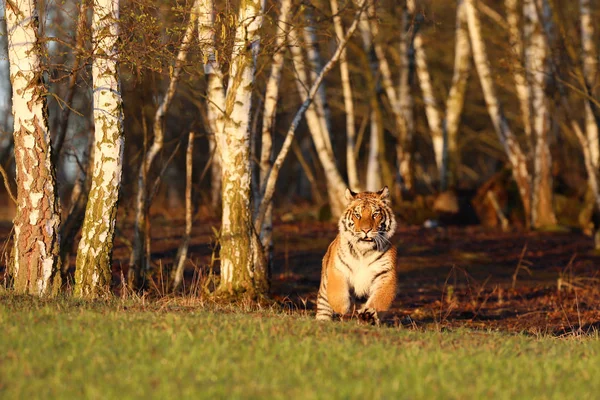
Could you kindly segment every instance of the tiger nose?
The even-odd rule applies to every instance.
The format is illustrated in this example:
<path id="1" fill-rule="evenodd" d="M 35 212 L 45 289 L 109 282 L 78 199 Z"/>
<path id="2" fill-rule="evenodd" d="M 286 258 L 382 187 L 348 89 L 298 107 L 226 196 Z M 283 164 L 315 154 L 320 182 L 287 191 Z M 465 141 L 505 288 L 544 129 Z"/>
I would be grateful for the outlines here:
<path id="1" fill-rule="evenodd" d="M 372 229 L 370 226 L 368 227 L 361 228 L 361 230 L 365 233 L 369 233 Z"/>

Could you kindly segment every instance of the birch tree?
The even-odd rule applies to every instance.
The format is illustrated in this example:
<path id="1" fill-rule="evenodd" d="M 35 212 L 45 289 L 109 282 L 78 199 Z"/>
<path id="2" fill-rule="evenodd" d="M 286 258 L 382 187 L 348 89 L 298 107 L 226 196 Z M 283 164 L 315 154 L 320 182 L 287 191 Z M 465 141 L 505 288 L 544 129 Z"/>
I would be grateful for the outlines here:
<path id="1" fill-rule="evenodd" d="M 183 65 L 187 57 L 188 51 L 196 30 L 197 22 L 197 5 L 194 5 L 178 52 L 170 81 L 165 94 L 155 113 L 153 128 L 154 135 L 152 144 L 146 154 L 138 173 L 137 184 L 137 189 L 133 248 L 130 258 L 130 274 L 129 278 L 130 284 L 138 288 L 142 288 L 146 273 L 150 270 L 149 247 L 151 242 L 149 236 L 149 222 L 148 212 L 150 204 L 148 198 L 148 176 L 155 159 L 162 149 L 164 141 L 164 121 L 172 101 L 175 95 L 182 72 Z"/>
<path id="2" fill-rule="evenodd" d="M 94 137 L 94 155 L 91 173 L 93 178 L 76 259 L 75 295 L 81 297 L 93 297 L 104 294 L 108 291 L 111 280 L 111 261 L 118 200 L 122 173 L 124 140 L 123 133 L 123 114 L 117 48 L 119 37 L 119 0 L 93 0 L 92 41 L 94 51 L 92 65 L 92 76 L 93 108 L 95 132 Z"/>
<path id="3" fill-rule="evenodd" d="M 583 73 L 586 84 L 589 88 L 595 88 L 597 84 L 598 66 L 598 51 L 594 40 L 595 34 L 595 27 L 591 10 L 591 0 L 580 0 L 579 4 L 580 14 L 580 27 L 582 48 L 581 57 L 582 57 Z M 600 167 L 600 144 L 598 130 L 598 125 L 589 101 L 585 101 L 585 130 L 587 137 L 592 165 L 597 169 Z"/>
<path id="4" fill-rule="evenodd" d="M 291 8 L 291 0 L 282 0 L 280 4 L 280 15 L 277 24 L 277 34 L 275 42 L 275 52 L 272 58 L 271 72 L 266 85 L 261 139 L 260 166 L 259 182 L 255 186 L 255 205 L 260 204 L 261 198 L 261 188 L 265 186 L 270 171 L 271 171 L 273 159 L 273 140 L 277 105 L 278 101 L 281 78 L 284 64 L 285 46 L 287 39 L 288 21 Z M 265 221 L 260 232 L 261 243 L 264 251 L 264 257 L 269 269 L 271 268 L 273 246 L 272 237 L 272 206 L 270 205 L 267 210 L 265 217 Z"/>
<path id="5" fill-rule="evenodd" d="M 6 21 L 8 36 L 8 52 L 10 67 L 10 80 L 12 85 L 14 126 L 14 151 L 16 170 L 17 194 L 17 211 L 14 221 L 14 245 L 11 271 L 15 292 L 43 295 L 55 292 L 60 288 L 59 259 L 59 232 L 60 218 L 55 179 L 51 157 L 50 133 L 48 129 L 46 95 L 47 89 L 42 81 L 41 48 L 38 38 L 38 29 L 37 2 L 33 0 L 14 0 L 6 4 Z"/>
<path id="6" fill-rule="evenodd" d="M 262 25 L 264 8 L 260 2 L 252 0 L 245 0 L 240 3 L 239 12 L 231 56 L 228 87 L 224 90 L 223 79 L 215 48 L 213 5 L 211 0 L 206 0 L 199 3 L 199 27 L 200 43 L 203 54 L 208 82 L 208 96 L 209 109 L 214 115 L 215 136 L 222 165 L 222 220 L 220 238 L 221 281 L 218 289 L 218 293 L 236 296 L 242 292 L 252 295 L 265 293 L 269 287 L 264 263 L 255 266 L 254 258 L 261 249 L 253 227 L 251 203 L 250 138 L 249 127 L 253 84 L 255 77 L 255 65 L 260 43 L 259 31 Z"/>
<path id="7" fill-rule="evenodd" d="M 339 61 L 344 102 L 346 122 L 346 161 L 349 186 L 351 190 L 356 192 L 360 191 L 360 184 L 358 176 L 355 149 L 356 134 L 353 95 L 347 58 L 347 50 L 344 48 L 341 53 Z M 337 0 L 330 0 L 330 2 L 336 36 L 338 43 L 344 38 L 344 29 Z M 368 172 L 367 177 L 371 176 Z"/>
<path id="8" fill-rule="evenodd" d="M 556 224 L 556 218 L 554 214 L 552 190 L 551 156 L 548 141 L 550 122 L 546 93 L 547 81 L 549 72 L 548 48 L 542 25 L 550 22 L 549 5 L 543 0 L 524 0 L 523 11 L 525 20 L 524 29 L 526 45 L 525 52 L 525 63 L 529 92 L 529 113 L 532 119 L 534 139 L 533 154 L 533 173 L 531 209 L 531 226 L 537 228 Z"/>
<path id="9" fill-rule="evenodd" d="M 328 197 L 333 217 L 338 218 L 346 207 L 344 194 L 346 187 L 343 177 L 342 177 L 336 164 L 336 160 L 332 150 L 329 131 L 327 129 L 327 123 L 323 119 L 323 113 L 320 114 L 316 105 L 311 102 L 309 107 L 306 112 L 306 118 L 309 130 L 320 162 L 323 168 L 326 181 Z M 307 91 L 310 86 L 309 75 L 306 67 L 301 45 L 296 28 L 292 28 L 288 33 L 288 40 L 297 79 L 297 85 L 302 101 L 306 101 L 308 97 Z"/>
<path id="10" fill-rule="evenodd" d="M 504 149 L 512 168 L 512 173 L 518 188 L 525 212 L 527 224 L 530 220 L 531 210 L 531 186 L 526 157 L 509 126 L 497 96 L 490 68 L 486 47 L 481 34 L 481 24 L 475 0 L 465 0 L 468 28 L 475 66 L 478 73 L 486 104 L 493 126 Z"/>
<path id="11" fill-rule="evenodd" d="M 442 165 L 440 173 L 441 189 L 444 190 L 449 186 L 454 185 L 458 178 L 459 157 L 457 136 L 460 119 L 464 105 L 466 88 L 471 69 L 471 48 L 466 17 L 465 4 L 465 0 L 457 0 L 455 36 L 455 47 L 454 68 L 451 87 L 446 102 L 446 108 L 443 126 L 444 143 L 443 148 Z"/>
<path id="12" fill-rule="evenodd" d="M 430 131 L 436 164 L 439 174 L 441 182 L 443 176 L 442 169 L 444 140 L 442 128 L 442 115 L 434 92 L 428 65 L 427 56 L 423 39 L 420 29 L 416 26 L 413 42 L 415 54 L 415 62 L 416 70 L 422 92 L 426 115 Z M 407 9 L 410 14 L 416 15 L 416 4 L 415 0 L 407 0 Z M 413 19 L 417 20 L 417 16 Z"/>

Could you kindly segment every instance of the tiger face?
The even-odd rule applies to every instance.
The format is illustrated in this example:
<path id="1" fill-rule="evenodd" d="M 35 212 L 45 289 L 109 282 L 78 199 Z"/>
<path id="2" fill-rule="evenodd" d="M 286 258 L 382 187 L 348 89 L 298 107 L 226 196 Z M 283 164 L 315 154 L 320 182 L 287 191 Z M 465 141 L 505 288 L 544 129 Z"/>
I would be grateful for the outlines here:
<path id="1" fill-rule="evenodd" d="M 393 212 L 390 207 L 389 194 L 387 186 L 377 192 L 367 192 L 355 193 L 347 189 L 346 192 L 346 198 L 349 203 L 347 208 L 340 219 L 339 225 L 340 233 L 350 242 L 362 248 L 371 248 L 375 247 L 381 251 L 388 247 L 390 237 L 394 234 L 396 227 L 396 223 Z"/>

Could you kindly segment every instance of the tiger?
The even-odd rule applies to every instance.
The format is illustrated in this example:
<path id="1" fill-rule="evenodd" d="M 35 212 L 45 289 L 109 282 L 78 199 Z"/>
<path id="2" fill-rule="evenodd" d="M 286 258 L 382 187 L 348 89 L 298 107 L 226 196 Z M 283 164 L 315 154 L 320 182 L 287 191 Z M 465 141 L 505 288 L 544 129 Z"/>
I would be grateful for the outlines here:
<path id="1" fill-rule="evenodd" d="M 332 320 L 334 313 L 343 315 L 349 312 L 351 305 L 363 303 L 358 310 L 358 316 L 360 320 L 376 325 L 380 324 L 379 313 L 388 310 L 396 296 L 397 283 L 396 268 L 397 251 L 390 240 L 396 229 L 396 221 L 390 206 L 389 190 L 387 186 L 376 192 L 364 192 L 356 193 L 347 188 L 345 194 L 348 205 L 338 222 L 339 233 L 329 246 L 322 262 L 321 280 L 317 298 L 316 320 Z"/>

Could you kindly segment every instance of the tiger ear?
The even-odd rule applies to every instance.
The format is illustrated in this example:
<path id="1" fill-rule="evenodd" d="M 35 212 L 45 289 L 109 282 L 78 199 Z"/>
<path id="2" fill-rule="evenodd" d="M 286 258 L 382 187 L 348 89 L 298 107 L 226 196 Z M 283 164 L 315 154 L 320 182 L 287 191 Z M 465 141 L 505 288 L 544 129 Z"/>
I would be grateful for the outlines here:
<path id="1" fill-rule="evenodd" d="M 378 193 L 380 199 L 384 201 L 389 202 L 389 191 L 388 186 L 384 186 L 382 189 L 377 192 L 377 195 Z"/>
<path id="2" fill-rule="evenodd" d="M 348 202 L 350 202 L 356 198 L 357 193 L 351 191 L 348 187 L 345 192 L 345 197 Z"/>

